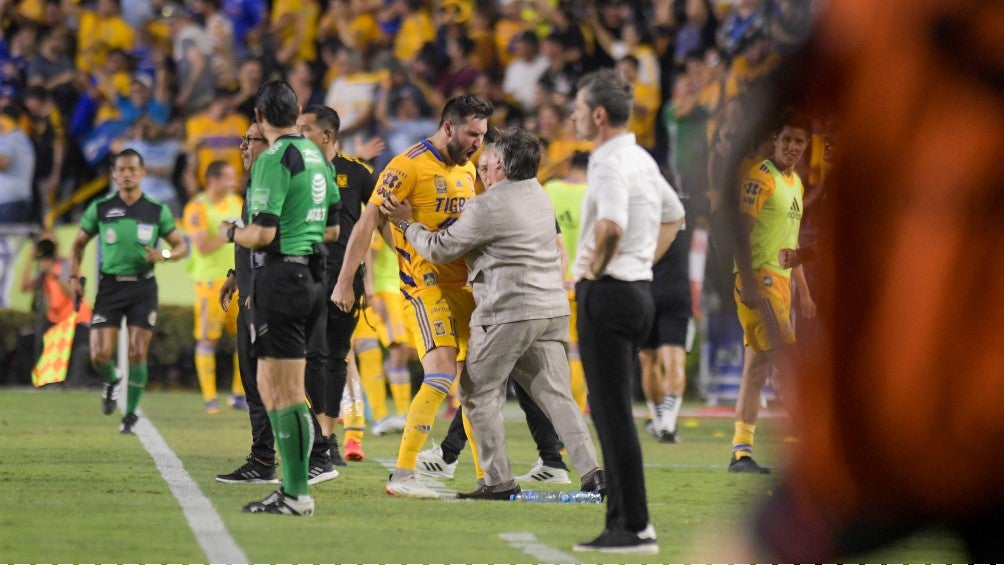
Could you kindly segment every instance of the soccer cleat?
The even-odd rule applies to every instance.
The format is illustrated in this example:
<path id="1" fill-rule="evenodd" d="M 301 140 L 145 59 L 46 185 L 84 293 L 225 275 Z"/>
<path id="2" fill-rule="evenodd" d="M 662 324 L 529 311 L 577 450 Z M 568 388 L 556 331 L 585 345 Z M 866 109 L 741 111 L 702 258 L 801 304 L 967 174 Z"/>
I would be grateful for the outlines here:
<path id="1" fill-rule="evenodd" d="M 235 410 L 245 411 L 248 410 L 248 405 L 245 396 L 236 395 L 232 395 L 229 402 L 230 407 Z"/>
<path id="2" fill-rule="evenodd" d="M 218 399 L 214 398 L 204 403 L 206 414 L 220 414 L 220 409 Z"/>
<path id="3" fill-rule="evenodd" d="M 599 493 L 604 499 L 606 495 L 606 486 L 605 471 L 602 469 L 597 469 L 582 478 L 580 491 L 592 492 Z"/>
<path id="4" fill-rule="evenodd" d="M 660 437 L 659 432 L 653 419 L 646 419 L 644 424 L 644 428 L 647 433 L 652 436 L 658 438 Z"/>
<path id="5" fill-rule="evenodd" d="M 330 461 L 322 462 L 311 462 L 308 472 L 308 485 L 313 485 L 336 478 L 339 474 Z"/>
<path id="6" fill-rule="evenodd" d="M 332 465 L 337 466 L 346 466 L 347 464 L 341 453 L 340 447 L 338 443 L 336 433 L 326 437 L 329 445 L 328 453 Z"/>
<path id="7" fill-rule="evenodd" d="M 659 439 L 661 443 L 679 443 L 679 439 L 675 432 L 671 432 L 667 430 L 661 430 L 659 433 Z"/>
<path id="8" fill-rule="evenodd" d="M 133 434 L 133 428 L 137 421 L 138 421 L 138 417 L 133 413 L 127 413 L 122 419 L 119 427 L 120 433 L 125 434 Z"/>
<path id="9" fill-rule="evenodd" d="M 510 500 L 511 496 L 521 492 L 521 488 L 517 485 L 509 489 L 495 490 L 498 487 L 492 487 L 482 484 L 474 491 L 466 493 L 457 493 L 457 499 L 484 500 Z"/>
<path id="10" fill-rule="evenodd" d="M 637 533 L 624 530 L 606 530 L 592 541 L 574 545 L 573 551 L 591 551 L 607 553 L 622 553 L 655 554 L 659 551 L 654 528 L 650 523 L 645 529 Z"/>
<path id="11" fill-rule="evenodd" d="M 428 476 L 450 479 L 454 478 L 457 461 L 450 463 L 445 463 L 441 446 L 434 444 L 433 448 L 421 451 L 418 455 L 416 463 L 417 471 L 421 474 Z"/>
<path id="12" fill-rule="evenodd" d="M 546 483 L 567 484 L 571 482 L 569 478 L 567 470 L 545 465 L 540 457 L 538 458 L 527 474 L 515 478 L 519 482 L 537 482 Z"/>
<path id="13" fill-rule="evenodd" d="M 370 432 L 377 436 L 381 436 L 393 433 L 399 433 L 403 431 L 405 427 L 405 420 L 399 416 L 388 416 L 373 424 Z"/>
<path id="14" fill-rule="evenodd" d="M 113 413 L 115 409 L 118 396 L 118 388 L 119 380 L 112 382 L 105 382 L 103 386 L 101 398 L 102 401 L 101 406 L 102 413 L 105 415 L 109 415 Z"/>
<path id="15" fill-rule="evenodd" d="M 345 443 L 345 458 L 349 461 L 360 462 L 365 459 L 365 455 L 362 449 L 361 442 L 354 439 L 348 439 Z"/>
<path id="16" fill-rule="evenodd" d="M 249 503 L 242 508 L 243 512 L 254 513 L 263 513 L 280 514 L 298 516 L 312 516 L 314 512 L 314 500 L 311 496 L 295 497 L 289 496 L 280 489 L 275 491 L 262 500 Z"/>
<path id="17" fill-rule="evenodd" d="M 421 483 L 417 475 L 410 475 L 404 478 L 395 480 L 390 480 L 385 487 L 385 492 L 390 495 L 406 498 L 433 499 L 438 499 L 440 494 Z"/>
<path id="18" fill-rule="evenodd" d="M 734 452 L 728 468 L 728 472 L 735 473 L 769 474 L 771 469 L 762 467 L 756 463 L 750 455 L 744 455 L 737 458 Z"/>
<path id="19" fill-rule="evenodd" d="M 216 476 L 217 482 L 236 484 L 240 483 L 247 484 L 251 484 L 268 483 L 275 484 L 279 482 L 276 476 L 275 468 L 275 464 L 270 466 L 262 463 L 250 456 L 249 456 L 245 464 L 228 474 L 221 474 Z"/>

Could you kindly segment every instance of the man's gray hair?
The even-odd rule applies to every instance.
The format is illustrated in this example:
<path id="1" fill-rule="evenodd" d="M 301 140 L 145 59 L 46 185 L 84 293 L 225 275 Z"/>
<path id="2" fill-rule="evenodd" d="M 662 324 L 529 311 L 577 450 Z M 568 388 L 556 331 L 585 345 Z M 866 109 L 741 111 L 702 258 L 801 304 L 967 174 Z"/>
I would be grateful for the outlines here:
<path id="1" fill-rule="evenodd" d="M 600 107 L 605 109 L 611 126 L 615 127 L 624 126 L 630 116 L 633 95 L 631 85 L 611 69 L 602 69 L 586 75 L 581 78 L 577 85 L 578 89 L 584 92 L 584 100 L 591 110 Z"/>
<path id="2" fill-rule="evenodd" d="M 484 151 L 491 149 L 498 155 L 502 162 L 502 169 L 507 179 L 514 181 L 530 179 L 536 176 L 540 162 L 542 148 L 539 139 L 527 130 L 520 128 L 505 128 L 498 131 L 495 140 Z"/>

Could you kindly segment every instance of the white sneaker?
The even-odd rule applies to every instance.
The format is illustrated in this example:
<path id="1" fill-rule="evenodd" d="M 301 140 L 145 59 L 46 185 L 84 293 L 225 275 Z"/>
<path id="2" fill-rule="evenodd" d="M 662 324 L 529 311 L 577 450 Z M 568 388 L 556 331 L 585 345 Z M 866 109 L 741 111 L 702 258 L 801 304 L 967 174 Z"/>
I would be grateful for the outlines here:
<path id="1" fill-rule="evenodd" d="M 384 491 L 389 495 L 408 498 L 431 499 L 438 499 L 440 494 L 422 484 L 416 475 L 411 475 L 406 478 L 388 481 Z"/>
<path id="2" fill-rule="evenodd" d="M 373 424 L 371 428 L 372 435 L 381 436 L 393 433 L 398 433 L 403 431 L 405 426 L 404 418 L 394 415 L 396 416 L 388 416 Z"/>
<path id="3" fill-rule="evenodd" d="M 442 478 L 453 479 L 458 462 L 456 461 L 451 464 L 445 462 L 441 446 L 433 443 L 433 448 L 421 451 L 418 455 L 416 466 L 418 472 L 423 475 Z"/>
<path id="4" fill-rule="evenodd" d="M 514 478 L 519 482 L 535 482 L 548 483 L 567 484 L 571 482 L 566 470 L 556 468 L 544 465 L 543 460 L 539 457 L 527 474 Z"/>

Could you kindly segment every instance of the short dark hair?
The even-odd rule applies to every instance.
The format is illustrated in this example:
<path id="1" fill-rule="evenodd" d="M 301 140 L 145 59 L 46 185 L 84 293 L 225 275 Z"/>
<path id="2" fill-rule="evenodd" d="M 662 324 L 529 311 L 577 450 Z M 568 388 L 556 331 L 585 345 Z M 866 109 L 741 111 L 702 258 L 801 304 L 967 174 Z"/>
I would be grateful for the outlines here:
<path id="1" fill-rule="evenodd" d="M 311 114 L 315 115 L 316 122 L 324 129 L 332 130 L 337 137 L 340 127 L 340 118 L 337 111 L 327 106 L 319 104 L 314 104 L 306 107 L 302 112 L 304 114 Z"/>
<path id="2" fill-rule="evenodd" d="M 295 92 L 287 82 L 280 80 L 273 80 L 260 87 L 255 97 L 254 107 L 265 119 L 270 125 L 281 128 L 296 126 L 298 102 Z"/>
<path id="3" fill-rule="evenodd" d="M 449 100 L 444 107 L 439 125 L 441 127 L 445 122 L 458 123 L 462 122 L 471 117 L 478 119 L 486 119 L 490 117 L 494 110 L 493 105 L 489 102 L 484 101 L 472 95 L 460 95 Z"/>
<path id="4" fill-rule="evenodd" d="M 219 178 L 222 174 L 225 167 L 232 166 L 228 161 L 222 160 L 213 160 L 207 167 L 205 174 L 206 178 Z"/>
<path id="5" fill-rule="evenodd" d="M 777 122 L 777 126 L 775 130 L 775 134 L 779 134 L 786 127 L 804 130 L 810 137 L 813 130 L 812 123 L 809 117 L 802 113 L 791 109 L 782 112 Z"/>
<path id="6" fill-rule="evenodd" d="M 120 159 L 129 157 L 134 156 L 138 158 L 140 166 L 145 168 L 145 162 L 141 154 L 136 150 L 132 148 L 127 148 L 114 155 L 111 161 L 112 168 L 114 168 Z"/>
<path id="7" fill-rule="evenodd" d="M 611 126 L 624 126 L 629 118 L 632 104 L 632 94 L 631 87 L 613 69 L 602 69 L 583 76 L 579 81 L 577 86 L 579 90 L 585 92 L 585 100 L 590 109 L 601 107 L 605 109 Z"/>
<path id="8" fill-rule="evenodd" d="M 575 151 L 572 155 L 570 162 L 570 168 L 583 169 L 583 170 L 587 169 L 590 155 L 590 153 L 585 151 Z"/>
<path id="9" fill-rule="evenodd" d="M 530 179 L 536 176 L 540 162 L 541 152 L 541 144 L 538 138 L 525 129 L 512 127 L 499 130 L 493 143 L 496 154 L 502 159 L 502 167 L 507 179 L 515 181 Z"/>

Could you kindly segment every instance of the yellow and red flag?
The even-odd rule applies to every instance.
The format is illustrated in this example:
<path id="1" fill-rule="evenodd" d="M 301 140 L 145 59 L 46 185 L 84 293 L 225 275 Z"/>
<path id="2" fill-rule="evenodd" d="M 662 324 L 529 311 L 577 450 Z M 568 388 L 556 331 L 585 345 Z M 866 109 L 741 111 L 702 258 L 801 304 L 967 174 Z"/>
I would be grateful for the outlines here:
<path id="1" fill-rule="evenodd" d="M 76 328 L 78 314 L 75 310 L 66 319 L 47 330 L 43 337 L 43 351 L 38 361 L 32 371 L 32 382 L 35 387 L 40 387 L 48 384 L 62 382 L 66 379 L 70 356 Z"/>

